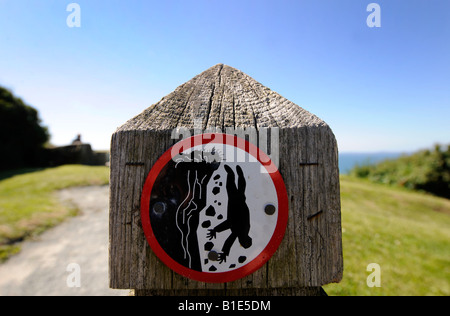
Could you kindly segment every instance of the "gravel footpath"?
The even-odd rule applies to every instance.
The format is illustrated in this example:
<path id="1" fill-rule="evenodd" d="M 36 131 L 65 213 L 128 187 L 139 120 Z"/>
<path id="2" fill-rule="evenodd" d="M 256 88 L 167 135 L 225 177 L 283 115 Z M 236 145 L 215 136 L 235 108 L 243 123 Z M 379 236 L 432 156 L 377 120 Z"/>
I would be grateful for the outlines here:
<path id="1" fill-rule="evenodd" d="M 128 290 L 115 290 L 109 289 L 108 270 L 108 186 L 100 187 L 87 187 L 66 189 L 58 192 L 58 196 L 66 203 L 71 203 L 80 209 L 80 215 L 69 219 L 42 234 L 34 240 L 23 243 L 21 252 L 0 265 L 0 296 L 23 295 L 32 296 L 36 295 L 51 296 L 75 296 L 79 295 L 94 296 L 121 296 L 130 294 Z"/>

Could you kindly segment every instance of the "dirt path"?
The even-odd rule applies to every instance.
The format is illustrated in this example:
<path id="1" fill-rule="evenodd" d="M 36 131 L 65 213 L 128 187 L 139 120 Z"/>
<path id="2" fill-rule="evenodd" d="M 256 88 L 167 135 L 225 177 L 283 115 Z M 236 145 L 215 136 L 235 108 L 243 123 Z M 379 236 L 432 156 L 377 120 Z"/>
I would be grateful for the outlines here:
<path id="1" fill-rule="evenodd" d="M 23 244 L 21 252 L 0 266 L 0 296 L 13 295 L 55 295 L 59 296 L 72 295 L 128 295 L 129 291 L 113 290 L 108 287 L 108 187 L 84 187 L 64 190 L 58 193 L 61 199 L 69 203 L 75 204 L 81 211 L 79 216 L 71 218 L 54 228 L 42 234 L 35 241 L 28 241 Z M 79 266 L 79 274 L 76 272 Z"/>

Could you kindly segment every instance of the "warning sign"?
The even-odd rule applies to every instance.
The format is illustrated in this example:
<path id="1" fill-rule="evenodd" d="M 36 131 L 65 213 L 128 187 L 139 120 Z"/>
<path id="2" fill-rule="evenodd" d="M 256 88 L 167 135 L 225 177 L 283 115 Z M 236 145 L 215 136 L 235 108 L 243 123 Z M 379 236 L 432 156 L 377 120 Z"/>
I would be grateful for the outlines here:
<path id="1" fill-rule="evenodd" d="M 264 265 L 276 251 L 284 236 L 288 218 L 288 201 L 284 182 L 279 172 L 268 156 L 254 145 L 236 136 L 216 133 L 198 135 L 184 140 L 176 144 L 157 161 L 151 170 L 144 185 L 141 202 L 141 215 L 144 232 L 153 251 L 164 263 L 177 273 L 198 281 L 219 283 L 237 280 L 254 272 Z"/>

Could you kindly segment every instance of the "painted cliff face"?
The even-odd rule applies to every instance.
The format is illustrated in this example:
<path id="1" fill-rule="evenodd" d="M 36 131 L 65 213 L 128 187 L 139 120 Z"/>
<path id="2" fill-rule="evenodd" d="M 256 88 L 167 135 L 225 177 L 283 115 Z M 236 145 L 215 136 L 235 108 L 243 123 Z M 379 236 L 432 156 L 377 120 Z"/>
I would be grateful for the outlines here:
<path id="1" fill-rule="evenodd" d="M 261 166 L 256 160 L 252 161 L 246 151 L 225 144 L 218 148 L 218 144 L 194 147 L 168 162 L 156 179 L 152 192 L 149 213 L 155 237 L 165 252 L 177 262 L 190 269 L 203 272 L 217 273 L 231 271 L 244 266 L 258 256 L 267 246 L 274 232 L 277 222 L 277 207 L 278 203 L 276 190 L 269 174 L 261 172 Z M 210 159 L 213 155 L 217 159 Z"/>

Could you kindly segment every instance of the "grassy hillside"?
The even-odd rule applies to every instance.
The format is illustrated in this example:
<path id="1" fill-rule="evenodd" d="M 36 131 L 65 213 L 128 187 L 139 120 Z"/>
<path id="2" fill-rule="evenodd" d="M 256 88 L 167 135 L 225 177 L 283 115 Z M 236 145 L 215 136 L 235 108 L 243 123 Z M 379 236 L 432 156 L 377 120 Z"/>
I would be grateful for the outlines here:
<path id="1" fill-rule="evenodd" d="M 55 191 L 69 187 L 107 184 L 109 180 L 109 169 L 105 167 L 93 167 L 74 165 L 45 169 L 23 170 L 4 172 L 0 173 L 0 262 L 11 254 L 20 250 L 14 242 L 19 241 L 38 233 L 58 223 L 68 216 L 76 214 L 76 210 L 65 207 L 60 204 L 54 194 Z"/>
<path id="2" fill-rule="evenodd" d="M 430 150 L 423 150 L 410 155 L 405 155 L 395 159 L 386 160 L 376 164 L 370 165 L 357 166 L 350 171 L 351 175 L 362 178 L 367 178 L 373 182 L 394 185 L 416 190 L 422 190 L 443 197 L 450 199 L 450 145 L 446 146 L 435 145 L 434 149 Z"/>
<path id="3" fill-rule="evenodd" d="M 329 295 L 450 295 L 450 200 L 440 198 L 425 194 L 373 183 L 349 177 L 341 177 L 341 190 L 344 261 L 344 278 L 340 284 L 327 285 L 325 289 Z M 370 263 L 378 263 L 381 268 L 381 288 L 368 288 L 366 280 L 370 273 L 365 270 Z"/>
<path id="4" fill-rule="evenodd" d="M 340 284 L 326 285 L 325 289 L 329 295 L 450 295 L 450 200 L 358 179 L 346 176 L 341 178 L 341 191 L 343 227 L 344 267 L 344 278 Z M 109 168 L 104 167 L 65 166 L 20 174 L 10 174 L 0 173 L 0 258 L 18 249 L 12 242 L 37 233 L 56 224 L 75 212 L 59 204 L 53 192 L 66 187 L 104 184 L 108 183 Z M 365 282 L 369 274 L 366 269 L 370 263 L 378 263 L 381 267 L 381 288 L 369 288 Z"/>

